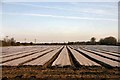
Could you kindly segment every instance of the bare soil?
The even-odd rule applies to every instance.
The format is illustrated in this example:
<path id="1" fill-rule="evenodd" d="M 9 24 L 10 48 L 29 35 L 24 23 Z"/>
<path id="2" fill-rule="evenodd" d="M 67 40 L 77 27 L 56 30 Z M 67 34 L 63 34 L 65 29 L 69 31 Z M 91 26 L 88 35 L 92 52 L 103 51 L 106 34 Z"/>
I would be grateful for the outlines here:
<path id="1" fill-rule="evenodd" d="M 47 68 L 40 66 L 2 66 L 2 79 L 5 80 L 79 80 L 77 79 L 84 80 L 89 79 L 93 80 L 93 77 L 96 80 L 96 79 L 101 80 L 119 80 L 120 76 L 120 66 L 119 68 L 115 67 L 110 69 L 105 68 L 96 66 L 83 66 L 80 68 L 76 68 L 67 66 L 61 67 L 51 67 Z"/>

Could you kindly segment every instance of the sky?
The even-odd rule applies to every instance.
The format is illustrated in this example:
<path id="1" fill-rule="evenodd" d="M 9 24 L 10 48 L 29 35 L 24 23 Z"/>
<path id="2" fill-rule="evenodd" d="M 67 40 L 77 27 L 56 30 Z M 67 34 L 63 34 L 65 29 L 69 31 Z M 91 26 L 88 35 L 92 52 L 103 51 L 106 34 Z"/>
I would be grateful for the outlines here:
<path id="1" fill-rule="evenodd" d="M 6 36 L 13 37 L 18 41 L 24 42 L 26 38 L 27 43 L 28 42 L 34 41 L 36 38 L 37 42 L 59 42 L 78 41 L 86 41 L 90 40 L 91 37 L 96 37 L 97 41 L 98 40 L 105 37 L 112 36 L 117 38 L 118 36 L 118 3 L 116 2 L 5 2 L 3 3 L 2 4 L 2 11 L 0 11 L 0 15 L 2 15 L 2 28 L 1 33 L 3 36 L 4 37 Z"/>

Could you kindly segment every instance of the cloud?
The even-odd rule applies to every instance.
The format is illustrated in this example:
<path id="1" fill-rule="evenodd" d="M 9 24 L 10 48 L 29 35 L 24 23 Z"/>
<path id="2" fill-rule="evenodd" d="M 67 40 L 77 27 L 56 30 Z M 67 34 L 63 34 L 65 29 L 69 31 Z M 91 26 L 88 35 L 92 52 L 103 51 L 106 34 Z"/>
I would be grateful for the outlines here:
<path id="1" fill-rule="evenodd" d="M 79 19 L 84 20 L 100 20 L 103 21 L 101 20 L 106 21 L 117 21 L 117 19 L 110 19 L 100 18 L 96 18 L 86 17 L 72 16 L 61 16 L 55 15 L 41 14 L 34 14 L 30 13 L 32 14 L 26 13 L 4 13 L 2 14 L 9 15 L 20 15 L 27 16 L 31 16 L 44 17 L 56 18 L 69 19 L 74 19 L 78 20 L 76 19 L 81 20 Z"/>
<path id="2" fill-rule="evenodd" d="M 57 10 L 68 11 L 75 12 L 76 13 L 77 11 L 77 14 L 85 13 L 90 14 L 105 15 L 117 16 L 115 15 L 117 14 L 113 11 L 111 11 L 111 7 L 110 6 L 110 10 L 98 9 L 91 7 L 93 8 L 85 8 L 78 10 L 68 9 L 57 7 L 46 6 L 36 5 L 30 4 L 26 3 L 28 4 L 24 3 L 7 3 L 5 4 L 9 4 L 22 5 L 29 6 L 37 8 L 44 8 L 48 9 Z M 76 2 L 71 2 L 71 4 L 79 4 Z M 106 5 L 103 6 L 106 7 Z M 70 2 L 69 1 L 69 3 L 70 3 Z"/>
<path id="3" fill-rule="evenodd" d="M 101 2 L 101 0 L 2 0 L 2 2 Z M 102 0 L 102 2 L 118 2 L 120 0 Z"/>
<path id="4" fill-rule="evenodd" d="M 24 3 L 6 3 L 4 4 L 9 4 L 22 5 L 29 6 L 39 8 L 45 8 L 50 9 L 61 10 L 70 11 L 74 11 L 71 9 L 67 9 L 55 7 L 46 6 L 36 5 L 30 4 L 26 3 L 28 4 Z"/>
<path id="5" fill-rule="evenodd" d="M 92 5 L 94 4 L 91 5 L 91 4 L 87 2 L 84 6 L 87 5 L 85 6 L 89 6 L 87 8 L 83 8 L 78 11 L 79 12 L 87 13 L 92 14 L 105 15 L 117 16 L 116 15 L 118 10 L 118 6 L 116 2 L 116 5 L 114 2 L 114 5 L 110 5 L 109 3 L 107 4 L 106 2 L 106 6 L 104 2 L 104 4 L 97 5 L 97 4 Z M 73 6 L 80 7 L 80 4 L 82 3 L 74 2 L 69 2 L 69 4 Z M 84 4 L 84 3 L 83 2 L 83 4 Z"/>
<path id="6" fill-rule="evenodd" d="M 109 10 L 95 9 L 91 9 L 90 8 L 86 9 L 83 9 L 82 12 L 87 13 L 96 14 L 103 15 L 116 16 L 117 16 L 117 11 L 118 11 L 117 9 L 115 13 L 114 11 L 116 10 L 113 11 Z"/>

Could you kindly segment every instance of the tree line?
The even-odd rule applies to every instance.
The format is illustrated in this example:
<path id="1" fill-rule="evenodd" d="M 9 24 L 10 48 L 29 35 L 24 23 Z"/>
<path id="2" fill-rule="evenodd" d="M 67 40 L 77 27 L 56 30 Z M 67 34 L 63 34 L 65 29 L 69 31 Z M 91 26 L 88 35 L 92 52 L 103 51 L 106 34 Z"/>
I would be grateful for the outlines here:
<path id="1" fill-rule="evenodd" d="M 88 41 L 84 42 L 86 41 L 80 42 L 81 41 L 74 42 L 70 42 L 70 41 L 66 43 L 37 43 L 29 42 L 31 43 L 23 42 L 25 43 L 17 42 L 16 41 L 14 38 L 8 38 L 8 36 L 7 36 L 2 40 L 0 40 L 0 46 L 19 46 L 23 45 L 21 46 L 35 45 L 120 45 L 120 41 L 119 43 L 116 38 L 111 36 L 103 38 L 102 38 L 98 41 L 97 42 L 95 37 L 93 37 Z"/>
<path id="2" fill-rule="evenodd" d="M 0 46 L 24 46 L 33 45 L 33 43 L 31 41 L 30 43 L 24 42 L 25 43 L 18 42 L 12 37 L 13 38 L 9 38 L 7 35 L 3 40 L 0 40 Z"/>
<path id="3" fill-rule="evenodd" d="M 88 41 L 84 42 L 86 41 L 81 42 L 77 41 L 79 42 L 68 42 L 68 44 L 75 44 L 88 45 L 120 45 L 120 41 L 119 43 L 116 38 L 111 36 L 103 38 L 102 38 L 98 41 L 97 42 L 95 37 L 93 37 L 89 40 L 91 41 Z"/>

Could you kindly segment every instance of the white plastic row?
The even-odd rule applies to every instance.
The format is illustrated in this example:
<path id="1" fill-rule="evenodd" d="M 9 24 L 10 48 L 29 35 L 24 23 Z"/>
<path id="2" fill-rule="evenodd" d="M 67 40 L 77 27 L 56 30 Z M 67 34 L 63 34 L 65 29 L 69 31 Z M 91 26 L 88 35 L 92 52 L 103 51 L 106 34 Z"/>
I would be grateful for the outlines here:
<path id="1" fill-rule="evenodd" d="M 85 51 L 81 49 L 77 49 L 84 53 L 88 55 L 93 58 L 105 63 L 110 65 L 113 66 L 120 66 L 118 65 L 119 63 L 118 62 L 105 58 L 102 57 L 90 52 Z"/>

